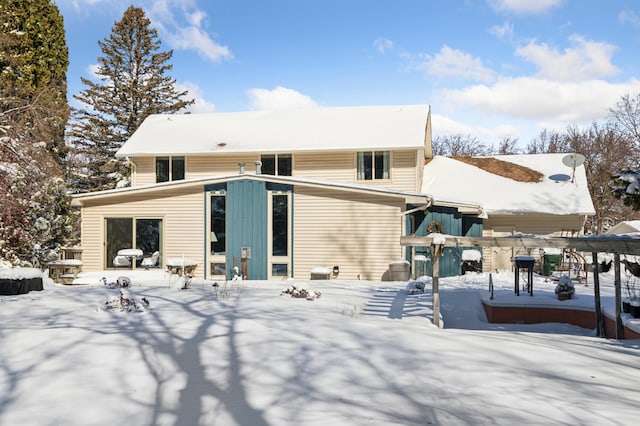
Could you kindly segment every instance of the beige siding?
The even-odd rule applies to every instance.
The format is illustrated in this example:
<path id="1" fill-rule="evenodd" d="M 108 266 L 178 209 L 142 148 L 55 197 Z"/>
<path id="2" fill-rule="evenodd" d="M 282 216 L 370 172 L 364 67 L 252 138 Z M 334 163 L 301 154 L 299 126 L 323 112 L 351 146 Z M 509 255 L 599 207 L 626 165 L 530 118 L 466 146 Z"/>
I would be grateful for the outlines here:
<path id="1" fill-rule="evenodd" d="M 384 185 L 395 189 L 407 191 L 420 191 L 421 184 L 419 180 L 418 167 L 418 156 L 416 150 L 409 150 L 405 151 L 396 151 L 392 153 L 392 180 L 388 182 Z"/>
<path id="2" fill-rule="evenodd" d="M 133 159 L 134 166 L 133 171 L 132 186 L 137 186 L 153 184 L 155 183 L 155 157 L 137 157 Z"/>
<path id="3" fill-rule="evenodd" d="M 405 150 L 401 151 L 392 151 L 391 156 L 391 178 L 387 180 L 365 181 L 357 181 L 356 164 L 356 152 L 299 153 L 294 155 L 294 175 L 299 176 L 319 178 L 349 182 L 355 182 L 407 191 L 420 191 L 418 159 L 423 155 L 422 151 L 412 150 Z"/>
<path id="4" fill-rule="evenodd" d="M 187 157 L 186 172 L 186 179 L 192 179 L 213 176 L 234 174 L 239 172 L 239 163 L 244 163 L 246 172 L 255 172 L 255 162 L 260 159 L 260 154 L 241 154 L 239 155 L 213 155 L 193 156 Z"/>
<path id="5" fill-rule="evenodd" d="M 354 182 L 356 177 L 355 166 L 355 154 L 351 152 L 326 152 L 324 153 L 298 153 L 294 155 L 294 167 L 293 174 L 296 176 L 317 178 L 349 182 Z"/>
<path id="6" fill-rule="evenodd" d="M 197 261 L 199 266 L 196 270 L 196 275 L 202 278 L 204 270 L 203 248 L 204 244 L 204 233 L 203 194 L 202 189 L 192 189 L 188 191 L 180 190 L 162 192 L 162 197 L 154 198 L 127 196 L 116 202 L 112 199 L 110 204 L 97 204 L 85 206 L 82 211 L 82 228 L 83 270 L 99 270 L 104 269 L 105 231 L 104 219 L 110 217 L 130 217 L 134 215 L 138 217 L 159 218 L 163 219 L 162 258 L 175 257 L 186 257 Z"/>
<path id="7" fill-rule="evenodd" d="M 356 182 L 356 152 L 317 152 L 315 153 L 293 153 L 292 175 L 296 176 L 333 180 L 345 182 Z M 261 158 L 259 153 L 254 153 L 233 155 L 210 155 L 190 156 L 186 157 L 186 179 L 192 179 L 212 176 L 233 174 L 239 171 L 239 163 L 244 163 L 246 172 L 251 173 L 255 171 L 255 162 Z M 357 181 L 359 183 L 408 191 L 419 191 L 422 166 L 421 158 L 423 154 L 421 150 L 405 150 L 391 152 L 391 179 L 387 180 L 365 181 Z M 155 157 L 137 157 L 133 160 L 135 165 L 133 182 L 133 186 L 146 185 L 155 183 Z"/>
<path id="8" fill-rule="evenodd" d="M 514 233 L 561 236 L 574 236 L 581 233 L 585 218 L 579 215 L 556 215 L 533 213 L 528 213 L 524 215 L 491 215 L 483 224 L 483 236 L 494 237 L 505 236 Z M 483 271 L 489 271 L 500 269 L 512 269 L 511 258 L 520 255 L 531 255 L 537 258 L 539 254 L 537 249 L 529 252 L 524 249 L 518 249 L 502 247 L 483 247 Z"/>
<path id="9" fill-rule="evenodd" d="M 401 203 L 395 200 L 358 194 L 345 197 L 317 189 L 297 189 L 294 196 L 295 221 L 294 226 L 294 275 L 299 278 L 309 278 L 312 267 L 323 266 L 332 267 L 336 265 L 340 267 L 339 279 L 356 279 L 359 273 L 362 279 L 380 280 L 387 269 L 389 262 L 402 258 L 403 251 L 399 243 L 402 229 Z"/>
<path id="10" fill-rule="evenodd" d="M 516 214 L 512 215 L 490 215 L 488 219 L 484 221 L 484 228 L 488 229 L 506 227 L 511 227 L 518 233 L 546 235 L 558 232 L 575 230 L 581 231 L 584 223 L 585 217 L 580 215 L 555 215 L 535 213 L 529 213 L 520 215 Z"/>

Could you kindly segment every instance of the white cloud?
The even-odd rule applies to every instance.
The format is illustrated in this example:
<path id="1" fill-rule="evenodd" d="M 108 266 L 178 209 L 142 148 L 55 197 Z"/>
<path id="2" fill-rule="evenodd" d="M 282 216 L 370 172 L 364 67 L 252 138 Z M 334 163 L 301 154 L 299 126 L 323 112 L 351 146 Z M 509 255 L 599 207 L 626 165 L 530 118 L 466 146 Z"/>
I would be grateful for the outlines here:
<path id="1" fill-rule="evenodd" d="M 623 24 L 628 23 L 636 27 L 640 27 L 640 16 L 634 12 L 629 10 L 624 10 L 619 13 L 618 17 L 619 21 Z"/>
<path id="2" fill-rule="evenodd" d="M 98 72 L 100 68 L 100 64 L 91 64 L 87 66 L 87 71 L 90 77 L 94 79 L 98 79 L 103 77 L 99 76 Z"/>
<path id="3" fill-rule="evenodd" d="M 174 49 L 189 50 L 196 50 L 201 56 L 214 62 L 221 62 L 222 60 L 231 59 L 233 55 L 228 47 L 218 44 L 203 30 L 194 26 L 184 27 L 176 28 L 174 33 L 166 33 L 166 39 L 169 45 Z"/>
<path id="4" fill-rule="evenodd" d="M 303 109 L 316 107 L 317 103 L 308 96 L 301 93 L 295 90 L 278 86 L 272 90 L 260 88 L 253 88 L 248 90 L 247 94 L 249 98 L 251 109 L 258 110 L 272 110 L 295 109 Z"/>
<path id="5" fill-rule="evenodd" d="M 567 81 L 586 80 L 614 75 L 619 71 L 612 63 L 611 58 L 616 47 L 608 43 L 591 41 L 577 35 L 573 35 L 569 39 L 573 47 L 566 48 L 563 52 L 544 43 L 537 43 L 533 40 L 528 44 L 517 49 L 515 54 L 539 66 L 538 77 L 558 81 Z"/>
<path id="6" fill-rule="evenodd" d="M 640 81 L 635 79 L 625 83 L 614 84 L 601 80 L 594 80 L 577 82 L 560 82 L 530 77 L 521 77 L 517 78 L 503 78 L 492 85 L 475 85 L 461 89 L 443 90 L 437 94 L 438 100 L 452 108 L 469 108 L 486 115 L 499 114 L 518 119 L 543 120 L 568 124 L 575 123 L 582 123 L 605 118 L 609 109 L 625 94 L 640 91 Z"/>
<path id="7" fill-rule="evenodd" d="M 498 12 L 514 13 L 519 15 L 536 14 L 542 13 L 547 11 L 562 4 L 564 0 L 488 0 L 491 7 Z"/>
<path id="8" fill-rule="evenodd" d="M 489 33 L 492 34 L 501 39 L 506 38 L 511 38 L 514 33 L 514 28 L 512 24 L 506 21 L 503 25 L 499 26 L 494 26 L 489 29 Z"/>
<path id="9" fill-rule="evenodd" d="M 495 143 L 504 137 L 510 137 L 518 139 L 520 145 L 523 145 L 524 138 L 531 137 L 533 130 L 518 125 L 501 123 L 498 119 L 493 122 L 485 122 L 482 124 L 470 124 L 467 119 L 462 123 L 448 116 L 437 114 L 432 114 L 432 128 L 434 137 L 440 137 L 462 135 L 464 136 L 469 135 L 476 138 L 482 142 L 491 145 Z"/>
<path id="10" fill-rule="evenodd" d="M 381 54 L 382 54 L 387 50 L 391 49 L 395 46 L 394 45 L 393 41 L 390 40 L 385 38 L 379 38 L 375 40 L 373 44 L 377 51 Z"/>
<path id="11" fill-rule="evenodd" d="M 469 79 L 486 82 L 494 79 L 494 72 L 490 69 L 484 66 L 480 59 L 460 50 L 453 49 L 445 45 L 441 49 L 435 56 L 423 55 L 424 61 L 418 68 L 425 68 L 429 75 L 440 77 L 455 77 Z"/>
<path id="12" fill-rule="evenodd" d="M 487 129 L 481 129 L 476 126 L 473 126 L 468 124 L 464 124 L 449 117 L 438 114 L 432 114 L 432 128 L 434 136 L 466 135 L 474 135 L 490 133 Z"/>
<path id="13" fill-rule="evenodd" d="M 187 98 L 190 99 L 194 99 L 195 103 L 189 106 L 187 110 L 192 113 L 209 113 L 215 111 L 215 105 L 206 101 L 203 96 L 201 89 L 197 84 L 188 81 L 183 83 L 177 83 L 175 88 L 179 91 L 188 91 Z"/>
<path id="14" fill-rule="evenodd" d="M 154 25 L 166 41 L 170 48 L 178 50 L 194 50 L 202 57 L 213 62 L 219 62 L 233 58 L 230 48 L 215 41 L 205 28 L 207 14 L 201 10 L 191 8 L 191 2 L 185 3 L 166 1 L 154 1 L 150 7 L 148 15 Z"/>

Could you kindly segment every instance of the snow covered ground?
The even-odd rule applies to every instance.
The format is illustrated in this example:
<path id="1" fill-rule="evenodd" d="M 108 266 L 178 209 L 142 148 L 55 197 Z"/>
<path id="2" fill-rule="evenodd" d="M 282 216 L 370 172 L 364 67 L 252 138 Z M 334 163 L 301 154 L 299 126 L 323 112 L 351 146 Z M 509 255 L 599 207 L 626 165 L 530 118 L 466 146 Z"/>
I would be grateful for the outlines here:
<path id="1" fill-rule="evenodd" d="M 403 282 L 327 281 L 247 281 L 234 283 L 194 281 L 187 290 L 179 290 L 177 281 L 155 271 L 82 273 L 75 286 L 64 286 L 45 280 L 45 291 L 0 298 L 0 425 L 296 425 L 565 424 L 617 425 L 638 423 L 640 394 L 640 340 L 616 341 L 594 337 L 594 331 L 563 324 L 488 324 L 480 300 L 488 295 L 488 274 L 473 274 L 440 280 L 444 329 L 432 326 L 430 284 L 425 294 L 409 294 Z M 576 284 L 576 299 L 558 303 L 553 292 L 555 284 L 536 276 L 533 295 L 513 296 L 513 273 L 493 274 L 496 298 L 517 303 L 593 305 L 593 287 Z M 101 276 L 114 283 L 119 275 L 127 275 L 134 284 L 125 291 L 140 307 L 132 312 L 109 309 L 120 290 L 102 285 Z M 281 292 L 293 284 L 322 294 L 314 300 L 292 297 Z M 613 291 L 610 273 L 601 275 L 605 308 L 613 310 Z"/>

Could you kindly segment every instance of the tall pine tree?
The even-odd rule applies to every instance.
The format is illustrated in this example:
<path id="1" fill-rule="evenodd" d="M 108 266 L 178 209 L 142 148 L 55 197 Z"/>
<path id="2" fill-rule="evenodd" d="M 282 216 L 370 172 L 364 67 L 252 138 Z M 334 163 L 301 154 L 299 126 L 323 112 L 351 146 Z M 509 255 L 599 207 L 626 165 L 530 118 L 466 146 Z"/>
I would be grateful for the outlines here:
<path id="1" fill-rule="evenodd" d="M 49 0 L 0 0 L 0 21 L 2 25 L 0 40 L 0 88 L 2 95 L 0 101 L 3 115 L 10 115 L 14 126 L 20 124 L 24 131 L 28 130 L 28 136 L 37 139 L 46 139 L 48 148 L 61 163 L 66 153 L 64 131 L 69 115 L 69 109 L 66 96 L 67 88 L 66 74 L 68 66 L 68 49 L 66 44 L 63 20 L 57 7 Z"/>
<path id="2" fill-rule="evenodd" d="M 98 58 L 97 82 L 86 78 L 80 79 L 86 88 L 74 97 L 87 108 L 74 110 L 69 132 L 70 142 L 75 150 L 76 172 L 72 185 L 78 191 L 90 191 L 114 188 L 123 177 L 127 177 L 129 172 L 124 162 L 115 158 L 116 152 L 149 114 L 174 113 L 192 104 L 194 100 L 185 100 L 186 92 L 178 92 L 175 87 L 175 80 L 166 74 L 172 69 L 170 62 L 173 51 L 161 51 L 157 33 L 141 8 L 130 6 L 125 12 L 121 20 L 115 23 L 110 36 L 98 43 L 104 56 Z"/>
<path id="3" fill-rule="evenodd" d="M 0 0 L 0 120 L 0 197 L 2 208 L 0 212 L 0 260 L 17 265 L 37 265 L 64 243 L 70 232 L 69 201 L 62 176 L 62 164 L 65 158 L 64 129 L 68 116 L 68 106 L 66 98 L 66 73 L 68 65 L 68 55 L 62 18 L 56 6 L 49 0 Z"/>

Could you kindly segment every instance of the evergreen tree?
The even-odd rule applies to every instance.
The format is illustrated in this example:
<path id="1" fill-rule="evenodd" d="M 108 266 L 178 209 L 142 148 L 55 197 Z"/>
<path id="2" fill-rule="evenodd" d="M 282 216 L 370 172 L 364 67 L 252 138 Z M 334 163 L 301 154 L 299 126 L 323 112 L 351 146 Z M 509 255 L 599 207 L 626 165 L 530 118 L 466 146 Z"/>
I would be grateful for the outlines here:
<path id="1" fill-rule="evenodd" d="M 141 8 L 130 6 L 125 12 L 121 20 L 115 23 L 110 36 L 98 43 L 104 56 L 98 58 L 97 82 L 84 78 L 80 79 L 86 88 L 74 97 L 87 108 L 74 110 L 69 133 L 71 143 L 75 150 L 77 163 L 73 185 L 77 191 L 112 189 L 123 176 L 128 176 L 129 172 L 124 162 L 115 158 L 116 152 L 149 114 L 174 113 L 192 104 L 194 100 L 185 100 L 186 92 L 178 92 L 175 87 L 175 80 L 165 74 L 173 68 L 169 61 L 172 57 L 173 51 L 161 52 L 156 29 L 150 28 L 150 22 Z"/>
<path id="2" fill-rule="evenodd" d="M 47 146 L 59 162 L 63 161 L 66 151 L 64 137 L 64 131 L 69 115 L 69 109 L 66 97 L 67 86 L 66 75 L 68 64 L 68 49 L 66 44 L 63 20 L 56 6 L 49 0 L 0 0 L 0 21 L 2 25 L 0 40 L 0 89 L 3 93 L 0 97 L 0 106 L 6 121 L 10 118 L 14 126 L 19 124 L 26 133 L 25 136 L 37 140 L 46 140 Z"/>
<path id="3" fill-rule="evenodd" d="M 56 6 L 49 0 L 0 0 L 0 20 L 3 24 L 0 33 L 0 196 L 2 207 L 0 211 L 0 260 L 19 265 L 38 265 L 62 244 L 70 233 L 69 200 L 63 180 L 61 164 L 64 159 L 64 127 L 68 117 L 68 107 L 66 99 L 66 74 L 68 58 L 62 18 Z"/>

